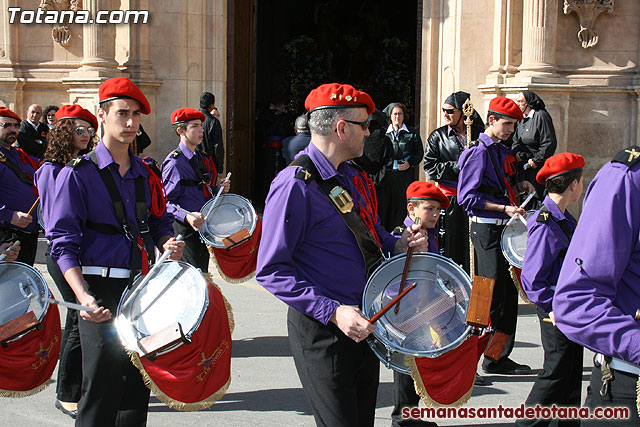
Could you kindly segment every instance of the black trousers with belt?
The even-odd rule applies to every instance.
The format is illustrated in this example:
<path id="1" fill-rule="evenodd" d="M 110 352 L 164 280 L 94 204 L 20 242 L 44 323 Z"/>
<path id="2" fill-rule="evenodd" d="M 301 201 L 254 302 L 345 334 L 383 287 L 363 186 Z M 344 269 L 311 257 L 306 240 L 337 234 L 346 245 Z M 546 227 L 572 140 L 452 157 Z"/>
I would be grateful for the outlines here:
<path id="1" fill-rule="evenodd" d="M 131 362 L 122 344 L 115 328 L 114 321 L 119 300 L 129 279 L 112 279 L 86 275 L 85 279 L 89 286 L 89 292 L 95 297 L 99 304 L 110 310 L 113 316 L 111 320 L 99 323 L 79 319 L 79 329 L 82 348 L 82 365 L 83 373 L 82 396 L 78 405 L 78 415 L 75 427 L 103 427 L 145 426 L 150 392 L 143 382 L 141 374 Z"/>
<path id="2" fill-rule="evenodd" d="M 608 389 L 604 396 L 600 395 L 602 384 L 600 364 L 596 362 L 591 374 L 590 384 L 587 388 L 587 395 L 584 406 L 591 408 L 592 413 L 595 408 L 601 408 L 624 407 L 628 408 L 629 419 L 589 419 L 581 421 L 583 426 L 594 427 L 614 426 L 617 427 L 636 427 L 640 425 L 640 419 L 638 412 L 636 401 L 637 397 L 636 392 L 636 388 L 638 380 L 638 375 L 616 370 L 612 370 L 613 374 L 613 378 L 609 383 Z"/>
<path id="3" fill-rule="evenodd" d="M 24 263 L 33 266 L 37 252 L 38 234 L 37 232 L 31 233 L 11 228 L 5 227 L 0 229 L 0 241 L 5 242 L 15 242 L 16 240 L 20 240 L 20 250 L 16 261 Z"/>
<path id="4" fill-rule="evenodd" d="M 379 380 L 379 361 L 365 341 L 357 343 L 343 334 L 337 326 L 332 323 L 326 325 L 289 307 L 288 314 L 288 334 L 295 365 L 304 390 L 312 408 L 317 426 L 330 427 L 362 427 L 374 425 L 376 399 Z"/>
<path id="5" fill-rule="evenodd" d="M 533 407 L 537 404 L 544 406 L 554 405 L 567 407 L 580 407 L 581 399 L 583 359 L 583 347 L 571 341 L 556 327 L 543 321 L 549 315 L 537 307 L 537 309 L 541 332 L 541 341 L 544 351 L 543 371 L 539 374 L 525 402 L 526 406 Z M 548 419 L 521 419 L 516 422 L 516 426 L 547 426 L 554 420 Z M 580 426 L 580 420 L 558 420 L 558 425 L 569 426 Z"/>
<path id="6" fill-rule="evenodd" d="M 81 396 L 82 376 L 82 352 L 79 332 L 78 327 L 78 310 L 67 309 L 67 313 L 61 343 L 56 390 L 57 399 L 63 402 L 78 402 Z M 65 279 L 57 263 L 51 259 L 48 248 L 46 255 L 46 260 L 48 271 L 65 302 L 77 303 L 75 294 Z"/>
<path id="7" fill-rule="evenodd" d="M 472 222 L 471 227 L 471 239 L 475 249 L 476 259 L 476 274 L 485 277 L 495 280 L 493 295 L 490 312 L 491 324 L 498 330 L 508 335 L 508 339 L 498 363 L 508 358 L 514 346 L 516 329 L 518 305 L 518 294 L 515 286 L 511 281 L 508 270 L 508 265 L 502 253 L 500 244 L 503 225 L 498 225 Z M 485 368 L 495 363 L 485 358 L 482 364 Z"/>
<path id="8" fill-rule="evenodd" d="M 201 241 L 199 232 L 195 231 L 191 225 L 183 223 L 179 221 L 174 221 L 173 226 L 175 235 L 182 234 L 185 245 L 181 260 L 190 264 L 199 269 L 204 273 L 208 273 L 209 258 L 210 258 L 207 246 Z"/>

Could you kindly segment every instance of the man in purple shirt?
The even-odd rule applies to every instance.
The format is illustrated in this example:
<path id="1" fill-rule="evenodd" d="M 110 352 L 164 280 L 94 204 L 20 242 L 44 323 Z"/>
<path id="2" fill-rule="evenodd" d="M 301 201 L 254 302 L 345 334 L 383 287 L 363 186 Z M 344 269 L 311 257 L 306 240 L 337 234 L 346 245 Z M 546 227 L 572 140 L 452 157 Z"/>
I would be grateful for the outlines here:
<path id="1" fill-rule="evenodd" d="M 76 426 L 146 426 L 149 391 L 145 386 L 140 373 L 131 362 L 120 341 L 112 318 L 123 292 L 138 269 L 145 271 L 146 258 L 153 259 L 153 244 L 162 250 L 172 250 L 171 259 L 180 259 L 184 243 L 173 239 L 172 218 L 166 211 L 164 203 L 152 203 L 161 189 L 160 181 L 129 148 L 137 133 L 142 115 L 150 112 L 149 103 L 138 87 L 126 78 L 120 77 L 104 81 L 99 89 L 100 106 L 98 116 L 104 131 L 103 138 L 94 151 L 73 161 L 73 165 L 63 168 L 56 180 L 56 207 L 51 213 L 48 233 L 52 242 L 51 256 L 58 264 L 65 278 L 73 290 L 79 303 L 93 308 L 92 312 L 80 311 L 79 328 L 83 356 L 82 361 L 83 378 L 82 395 L 78 408 Z"/>
<path id="2" fill-rule="evenodd" d="M 365 173 L 351 164 L 348 160 L 363 155 L 364 138 L 368 133 L 368 115 L 376 108 L 369 95 L 350 86 L 333 83 L 322 85 L 311 92 L 304 103 L 308 111 L 312 141 L 291 166 L 280 172 L 272 183 L 264 211 L 263 234 L 258 255 L 257 279 L 260 284 L 290 306 L 288 314 L 288 329 L 291 348 L 301 382 L 312 407 L 317 425 L 334 427 L 373 425 L 380 364 L 364 339 L 375 329 L 359 309 L 368 275 L 380 261 L 381 253 L 402 253 L 410 245 L 419 248 L 427 242 L 415 225 L 399 239 L 386 232 L 378 222 L 375 197 Z"/>
<path id="3" fill-rule="evenodd" d="M 200 211 L 202 207 L 212 196 L 216 191 L 215 183 L 217 178 L 216 168 L 212 158 L 196 148 L 203 142 L 204 130 L 202 124 L 205 120 L 205 116 L 202 112 L 189 108 L 175 110 L 171 115 L 172 124 L 180 139 L 179 147 L 168 155 L 162 165 L 163 181 L 167 196 L 167 210 L 175 217 L 174 228 L 175 234 L 183 234 L 185 245 L 182 260 L 191 264 L 205 273 L 208 273 L 209 255 L 207 247 L 201 240 L 198 230 L 204 223 L 206 219 Z M 230 182 L 226 180 L 221 180 L 225 193 L 229 191 Z"/>
<path id="4" fill-rule="evenodd" d="M 498 362 L 491 361 L 485 357 L 483 364 L 483 370 L 488 373 L 513 374 L 519 375 L 529 373 L 531 368 L 516 363 L 508 357 L 514 345 L 517 319 L 518 296 L 516 288 L 511 284 L 506 261 L 501 251 L 500 243 L 502 231 L 509 218 L 515 214 L 524 214 L 524 209 L 517 206 L 515 192 L 520 191 L 534 192 L 533 185 L 525 180 L 512 187 L 507 178 L 511 164 L 507 161 L 510 150 L 501 142 L 508 140 L 514 130 L 516 122 L 522 119 L 522 113 L 513 100 L 503 97 L 496 97 L 490 101 L 487 122 L 487 128 L 479 137 L 475 144 L 461 154 L 458 164 L 460 171 L 458 182 L 458 201 L 471 218 L 471 239 L 474 246 L 476 258 L 476 274 L 495 280 L 490 316 L 492 325 L 497 330 L 509 336 Z"/>
<path id="5" fill-rule="evenodd" d="M 568 205 L 579 200 L 583 189 L 583 170 L 585 163 L 583 157 L 572 153 L 561 153 L 547 159 L 535 178 L 539 184 L 545 185 L 548 193 L 543 202 L 543 207 L 530 217 L 527 223 L 527 248 L 522 269 L 521 280 L 522 286 L 531 302 L 535 303 L 540 322 L 541 340 L 544 351 L 543 370 L 538 376 L 525 402 L 526 406 L 533 407 L 537 404 L 544 406 L 550 405 L 580 407 L 580 393 L 582 385 L 583 347 L 571 341 L 555 327 L 552 303 L 560 269 L 576 225 L 576 220 L 567 209 Z M 516 426 L 548 426 L 553 419 L 518 419 Z M 564 420 L 562 425 L 580 425 L 580 420 Z"/>
<path id="6" fill-rule="evenodd" d="M 552 306 L 556 323 L 560 330 L 570 339 L 597 353 L 585 404 L 589 408 L 617 406 L 627 406 L 630 416 L 629 420 L 583 420 L 583 425 L 640 426 L 636 404 L 636 386 L 640 369 L 640 329 L 639 325 L 640 293 L 639 279 L 640 273 L 640 198 L 637 193 L 640 182 L 640 147 L 633 146 L 623 150 L 600 169 L 586 191 L 581 217 L 569 246 L 559 277 Z"/>
<path id="7" fill-rule="evenodd" d="M 12 146 L 16 139 L 21 120 L 19 116 L 8 108 L 0 107 L 0 179 L 2 183 L 0 187 L 0 233 L 2 241 L 12 241 L 19 240 L 21 244 L 21 249 L 17 260 L 33 266 L 36 255 L 39 225 L 28 212 L 38 197 L 33 180 L 37 162 L 23 151 Z"/>

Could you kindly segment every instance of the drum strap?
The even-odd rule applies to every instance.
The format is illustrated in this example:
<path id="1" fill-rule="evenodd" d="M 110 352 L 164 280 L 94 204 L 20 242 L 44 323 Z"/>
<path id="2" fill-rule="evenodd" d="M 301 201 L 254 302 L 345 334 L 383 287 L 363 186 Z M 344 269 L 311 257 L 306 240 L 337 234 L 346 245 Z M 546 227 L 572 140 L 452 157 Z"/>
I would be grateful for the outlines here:
<path id="1" fill-rule="evenodd" d="M 340 209 L 333 200 L 332 191 L 335 187 L 343 188 L 335 177 L 323 180 L 313 162 L 308 155 L 303 155 L 296 158 L 289 166 L 300 166 L 301 168 L 296 177 L 302 180 L 307 184 L 314 179 L 322 191 L 328 197 L 347 226 L 353 234 L 364 259 L 367 277 L 373 272 L 380 262 L 382 258 L 381 250 L 377 241 L 370 233 L 362 219 L 355 209 L 351 209 L 347 212 Z"/>
<path id="2" fill-rule="evenodd" d="M 493 167 L 497 178 L 500 182 L 501 176 L 504 184 L 504 189 L 500 189 L 495 197 L 506 198 L 510 203 L 514 205 L 517 203 L 515 195 L 511 189 L 510 185 L 507 178 L 506 179 L 505 173 L 501 172 L 497 165 L 491 150 L 490 146 L 485 144 L 489 157 Z M 486 185 L 482 187 L 489 188 L 493 188 Z M 494 189 L 495 192 L 499 190 Z M 482 188 L 480 191 L 482 192 Z"/>
<path id="3" fill-rule="evenodd" d="M 212 176 L 210 172 L 207 167 L 205 159 L 203 157 L 201 162 L 197 160 L 199 155 L 197 151 L 192 158 L 188 161 L 191 166 L 196 174 L 199 180 L 186 179 L 182 179 L 179 181 L 180 185 L 187 186 L 206 186 L 209 191 L 209 194 L 212 196 L 213 192 L 211 188 L 210 183 Z M 177 157 L 182 154 L 181 149 L 174 150 L 174 157 Z M 214 173 L 215 176 L 215 170 Z"/>
<path id="4" fill-rule="evenodd" d="M 152 256 L 155 254 L 153 242 L 148 223 L 148 211 L 143 176 L 136 178 L 134 183 L 136 196 L 136 216 L 139 232 L 134 225 L 127 222 L 122 198 L 111 173 L 108 168 L 99 169 L 96 151 L 94 150 L 87 154 L 93 164 L 98 168 L 99 174 L 105 185 L 112 201 L 117 218 L 121 225 L 121 229 L 110 224 L 102 224 L 89 221 L 86 222 L 87 227 L 99 232 L 107 234 L 123 234 L 132 244 L 131 263 L 132 271 L 129 284 L 131 284 L 135 275 L 133 267 L 137 261 L 136 246 L 142 258 L 141 263 L 143 272 L 147 272 L 148 268 L 153 262 Z"/>
<path id="5" fill-rule="evenodd" d="M 15 173 L 20 180 L 26 184 L 33 186 L 34 184 L 33 177 L 25 172 L 8 157 L 4 153 L 0 152 L 0 163 L 1 163 L 8 167 L 11 171 Z"/>

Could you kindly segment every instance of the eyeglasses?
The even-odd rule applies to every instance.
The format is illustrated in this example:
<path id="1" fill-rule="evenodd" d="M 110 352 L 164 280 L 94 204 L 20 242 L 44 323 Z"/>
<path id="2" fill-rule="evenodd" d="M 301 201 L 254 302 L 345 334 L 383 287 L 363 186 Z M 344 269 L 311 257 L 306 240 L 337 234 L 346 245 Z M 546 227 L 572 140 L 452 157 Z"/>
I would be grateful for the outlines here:
<path id="1" fill-rule="evenodd" d="M 455 113 L 455 109 L 452 109 L 442 108 L 443 113 L 448 113 L 446 114 L 453 115 Z"/>
<path id="2" fill-rule="evenodd" d="M 368 129 L 370 124 L 370 120 L 368 119 L 362 122 L 343 119 L 342 120 L 348 123 L 353 124 L 360 125 L 365 132 Z"/>
<path id="3" fill-rule="evenodd" d="M 78 136 L 82 136 L 86 133 L 88 133 L 90 137 L 94 137 L 96 133 L 94 128 L 92 127 L 79 126 L 74 129 L 74 131 Z"/>
<path id="4" fill-rule="evenodd" d="M 3 122 L 1 125 L 3 129 L 6 129 L 11 127 L 18 128 L 19 128 L 20 124 L 21 123 L 15 122 Z"/>

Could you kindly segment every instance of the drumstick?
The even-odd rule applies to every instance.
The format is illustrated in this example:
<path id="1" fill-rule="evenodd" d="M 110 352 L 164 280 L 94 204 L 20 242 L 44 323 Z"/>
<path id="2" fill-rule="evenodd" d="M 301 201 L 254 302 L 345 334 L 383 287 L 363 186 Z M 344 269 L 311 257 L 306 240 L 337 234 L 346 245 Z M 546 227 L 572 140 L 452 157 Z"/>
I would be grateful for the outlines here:
<path id="1" fill-rule="evenodd" d="M 8 247 L 4 253 L 0 254 L 0 261 L 3 261 L 6 257 L 8 253 L 11 249 L 12 248 L 20 245 L 20 241 L 18 240 L 17 240 L 9 247 Z"/>
<path id="2" fill-rule="evenodd" d="M 177 210 L 181 211 L 186 214 L 197 218 L 197 217 L 194 213 L 187 210 L 177 205 L 173 204 L 173 205 Z"/>
<path id="3" fill-rule="evenodd" d="M 81 310 L 87 311 L 87 312 L 91 313 L 95 310 L 91 307 L 79 304 L 63 301 L 56 300 L 52 298 L 39 297 L 40 301 L 47 302 L 66 307 L 67 308 L 80 311 Z"/>
<path id="4" fill-rule="evenodd" d="M 377 313 L 369 319 L 369 323 L 373 324 L 383 316 L 388 310 L 402 298 L 410 291 L 416 287 L 417 287 L 417 282 L 415 282 L 407 288 L 386 305 Z"/>
<path id="5" fill-rule="evenodd" d="M 509 220 L 506 225 L 506 226 L 510 225 L 510 223 L 516 219 L 520 219 L 526 227 L 527 225 L 527 221 L 519 214 L 514 214 Z M 520 206 L 520 208 L 524 209 L 524 208 L 531 200 L 534 196 L 536 192 L 531 192 L 525 200 Z"/>
<path id="6" fill-rule="evenodd" d="M 399 289 L 398 293 L 400 294 L 403 292 L 405 283 L 407 277 L 411 262 L 414 249 L 414 247 L 409 247 L 407 251 L 404 267 L 402 275 Z M 400 304 L 397 304 L 394 309 L 394 313 L 398 315 Z M 420 225 L 420 217 L 416 217 L 413 223 Z"/>
<path id="7" fill-rule="evenodd" d="M 552 319 L 550 318 L 545 318 L 544 317 L 543 322 L 548 323 L 553 323 Z"/>
<path id="8" fill-rule="evenodd" d="M 40 197 L 38 196 L 33 204 L 30 208 L 27 213 L 27 215 L 31 215 L 31 214 L 36 207 L 40 200 Z"/>
<path id="9" fill-rule="evenodd" d="M 205 217 L 208 217 L 216 204 L 217 201 L 221 194 L 224 189 L 224 187 L 222 184 L 218 190 L 217 194 L 212 203 Z M 229 180 L 231 175 L 231 172 L 229 172 L 226 177 L 225 180 Z"/>

